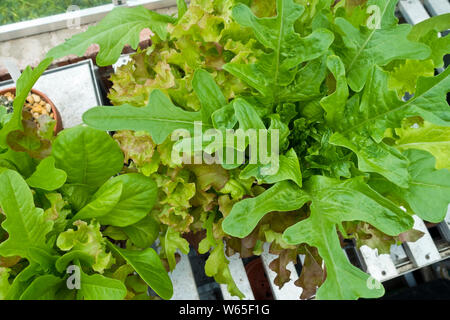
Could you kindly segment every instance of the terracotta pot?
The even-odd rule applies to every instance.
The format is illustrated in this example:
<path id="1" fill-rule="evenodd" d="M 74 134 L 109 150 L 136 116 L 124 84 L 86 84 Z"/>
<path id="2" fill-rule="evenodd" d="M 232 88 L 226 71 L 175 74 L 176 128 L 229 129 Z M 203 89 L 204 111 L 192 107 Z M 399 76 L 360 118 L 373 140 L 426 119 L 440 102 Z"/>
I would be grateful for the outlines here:
<path id="1" fill-rule="evenodd" d="M 54 131 L 55 135 L 61 131 L 63 129 L 62 122 L 60 114 L 58 110 L 54 104 L 45 94 L 38 90 L 32 89 L 30 93 L 38 95 L 43 100 L 51 106 L 53 117 L 56 121 L 56 125 L 54 129 Z M 9 92 L 13 93 L 15 95 L 16 90 L 15 86 L 14 88 L 0 89 L 0 95 L 3 95 Z"/>

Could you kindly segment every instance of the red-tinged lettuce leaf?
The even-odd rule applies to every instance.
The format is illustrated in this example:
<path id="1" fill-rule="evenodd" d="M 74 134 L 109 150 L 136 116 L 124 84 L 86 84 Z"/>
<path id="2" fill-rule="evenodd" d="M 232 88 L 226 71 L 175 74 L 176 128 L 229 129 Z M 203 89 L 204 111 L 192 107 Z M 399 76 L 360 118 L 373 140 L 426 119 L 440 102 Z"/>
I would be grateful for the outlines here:
<path id="1" fill-rule="evenodd" d="M 22 120 L 23 130 L 17 130 L 13 131 L 9 134 L 7 138 L 7 142 L 10 148 L 15 151 L 20 152 L 25 152 L 29 154 L 32 158 L 39 159 L 43 159 L 47 157 L 51 154 L 51 140 L 47 139 L 43 139 L 39 134 L 37 125 L 34 120 L 29 119 L 25 120 L 26 119 Z"/>
<path id="2" fill-rule="evenodd" d="M 336 230 L 336 226 L 345 221 L 359 220 L 368 222 L 389 235 L 396 235 L 411 228 L 413 224 L 413 219 L 394 204 L 367 186 L 362 177 L 341 181 L 320 176 L 313 176 L 302 190 L 290 182 L 282 182 L 278 183 L 260 195 L 254 198 L 245 199 L 234 205 L 232 211 L 225 219 L 222 226 L 224 231 L 228 234 L 239 237 L 243 237 L 249 234 L 263 216 L 272 211 L 288 211 L 300 208 L 307 202 L 312 201 L 310 217 L 286 229 L 282 239 L 289 244 L 297 244 L 306 243 L 317 248 L 327 268 L 327 280 L 318 292 L 318 298 L 340 299 L 354 299 L 360 297 L 377 297 L 383 295 L 384 289 L 369 290 L 365 284 L 369 276 L 350 264 L 342 251 Z M 346 287 L 345 291 L 339 289 Z"/>
<path id="3" fill-rule="evenodd" d="M 118 143 L 125 156 L 124 161 L 126 165 L 131 159 L 135 166 L 145 175 L 149 175 L 157 170 L 159 163 L 158 155 L 155 151 L 156 146 L 151 137 L 147 132 L 135 132 L 127 130 L 115 132 L 113 137 Z"/>
<path id="4" fill-rule="evenodd" d="M 151 11 L 142 6 L 132 8 L 122 7 L 115 8 L 103 19 L 97 25 L 89 27 L 87 31 L 76 35 L 62 44 L 53 48 L 47 53 L 47 57 L 51 57 L 57 59 L 72 54 L 82 56 L 90 45 L 97 44 L 101 47 L 97 56 L 96 61 L 99 66 L 105 66 L 114 64 L 118 59 L 124 46 L 128 43 L 133 49 L 137 49 L 139 42 L 139 32 L 147 27 L 164 40 L 167 38 L 167 25 L 176 20 L 174 18 Z"/>
<path id="5" fill-rule="evenodd" d="M 287 265 L 291 262 L 295 264 L 297 263 L 297 250 L 285 249 L 278 253 L 278 257 L 269 264 L 269 268 L 277 274 L 273 282 L 281 289 L 284 285 L 286 283 L 290 281 L 290 276 L 291 272 L 287 269 Z"/>
<path id="6" fill-rule="evenodd" d="M 302 271 L 299 278 L 295 283 L 295 284 L 303 289 L 300 299 L 309 299 L 313 297 L 317 292 L 317 288 L 321 286 L 325 280 L 326 276 L 325 271 L 322 267 L 322 260 L 318 253 L 317 249 L 312 247 L 305 246 L 305 259 L 302 265 Z"/>

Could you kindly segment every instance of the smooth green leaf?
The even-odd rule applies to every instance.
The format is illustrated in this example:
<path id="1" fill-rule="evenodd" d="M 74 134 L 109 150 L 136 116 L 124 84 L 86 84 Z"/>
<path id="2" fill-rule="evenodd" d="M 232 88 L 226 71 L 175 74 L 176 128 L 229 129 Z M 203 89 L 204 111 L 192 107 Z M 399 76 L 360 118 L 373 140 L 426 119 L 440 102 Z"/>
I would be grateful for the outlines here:
<path id="1" fill-rule="evenodd" d="M 215 82 L 213 77 L 209 73 L 201 69 L 195 71 L 192 82 L 192 86 L 199 100 L 200 100 L 202 117 L 204 123 L 211 123 L 211 115 L 214 111 L 218 110 L 226 104 L 226 100 L 217 84 Z"/>
<path id="2" fill-rule="evenodd" d="M 450 13 L 444 13 L 446 14 L 441 14 L 427 19 L 418 23 L 413 26 L 407 38 L 413 41 L 418 41 L 424 36 L 432 30 L 443 31 L 450 29 Z"/>
<path id="3" fill-rule="evenodd" d="M 134 173 L 130 173 L 115 177 L 106 182 L 98 191 L 97 193 L 101 195 L 104 190 L 107 191 L 112 186 L 119 182 L 122 184 L 122 191 L 118 202 L 112 206 L 111 210 L 105 214 L 95 217 L 103 225 L 110 225 L 122 227 L 128 226 L 133 224 L 144 218 L 150 211 L 155 203 L 157 196 L 157 185 L 153 180 L 141 174 Z M 94 195 L 94 199 L 98 195 Z"/>
<path id="4" fill-rule="evenodd" d="M 29 258 L 29 249 L 35 247 L 46 250 L 50 250 L 46 243 L 46 235 L 52 230 L 53 222 L 45 219 L 43 210 L 35 207 L 31 191 L 25 181 L 16 171 L 9 170 L 0 173 L 0 206 L 5 214 L 7 219 L 2 223 L 2 228 L 7 231 L 9 235 L 8 239 L 0 244 L 0 256 L 12 256 L 17 255 L 25 258 Z"/>
<path id="5" fill-rule="evenodd" d="M 124 187 L 122 182 L 115 180 L 115 183 L 108 183 L 107 185 L 103 185 L 94 195 L 91 201 L 78 212 L 70 221 L 83 220 L 93 218 L 97 218 L 103 216 L 107 214 L 117 205 L 120 200 Z"/>
<path id="6" fill-rule="evenodd" d="M 170 279 L 157 253 L 151 248 L 143 250 L 135 250 L 121 249 L 108 242 L 109 248 L 114 252 L 119 255 L 127 261 L 147 284 L 163 299 L 170 299 L 173 294 L 173 287 Z"/>
<path id="7" fill-rule="evenodd" d="M 78 126 L 73 128 L 67 129 L 61 132 L 55 140 L 52 147 L 52 155 L 55 159 L 55 166 L 60 169 L 64 170 L 67 174 L 67 183 L 74 184 L 84 184 L 93 187 L 97 187 L 101 185 L 112 176 L 116 174 L 122 169 L 124 157 L 118 144 L 105 132 L 91 128 L 82 126 Z"/>
<path id="8" fill-rule="evenodd" d="M 49 275 L 44 275 L 37 277 L 23 293 L 20 297 L 20 300 L 54 300 L 58 298 L 56 294 L 57 290 L 61 287 L 64 282 L 64 280 L 60 278 L 53 275 L 47 274 Z"/>
<path id="9" fill-rule="evenodd" d="M 125 233 L 135 245 L 141 248 L 147 248 L 151 246 L 157 238 L 159 234 L 159 223 L 151 216 L 147 216 L 136 223 L 126 227 L 122 229 Z"/>
<path id="10" fill-rule="evenodd" d="M 37 167 L 36 170 L 26 181 L 28 185 L 34 188 L 42 189 L 48 191 L 52 191 L 58 189 L 63 186 L 67 178 L 67 174 L 62 170 L 55 168 L 55 159 L 52 157 L 47 157 L 40 162 Z"/>
<path id="11" fill-rule="evenodd" d="M 127 288 L 121 281 L 107 277 L 97 274 L 89 275 L 83 272 L 80 267 L 80 273 L 81 277 L 80 282 L 80 288 L 77 292 L 77 298 L 85 300 L 123 300 L 127 293 Z"/>
<path id="12" fill-rule="evenodd" d="M 254 164 L 248 164 L 241 172 L 239 177 L 242 179 L 248 179 L 251 177 L 255 177 L 258 181 L 258 183 L 268 183 L 273 184 L 280 181 L 287 180 L 291 180 L 301 187 L 302 183 L 302 178 L 299 161 L 294 149 L 290 149 L 285 155 L 279 155 L 279 166 L 278 171 L 274 174 L 269 175 L 265 175 L 261 174 L 261 169 L 265 167 L 265 166 Z"/>

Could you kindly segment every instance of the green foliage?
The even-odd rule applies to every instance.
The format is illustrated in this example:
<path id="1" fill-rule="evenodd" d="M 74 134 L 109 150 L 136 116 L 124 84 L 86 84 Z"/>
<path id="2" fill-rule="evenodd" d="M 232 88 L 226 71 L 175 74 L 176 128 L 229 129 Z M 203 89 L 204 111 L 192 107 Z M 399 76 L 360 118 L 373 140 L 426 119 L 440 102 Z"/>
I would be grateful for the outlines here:
<path id="1" fill-rule="evenodd" d="M 3 0 L 0 5 L 0 25 L 38 18 L 63 13 L 72 5 L 76 5 L 82 9 L 88 8 L 111 3 L 111 0 L 60 0 L 56 1 L 48 0 L 35 0 L 31 1 L 21 0 Z"/>
<path id="2" fill-rule="evenodd" d="M 144 281 L 165 299 L 169 299 L 172 294 L 171 282 L 157 254 L 149 249 L 159 233 L 159 223 L 148 216 L 155 203 L 157 195 L 156 181 L 139 173 L 130 173 L 111 178 L 122 169 L 124 157 L 117 143 L 107 133 L 86 127 L 80 126 L 63 131 L 54 141 L 51 156 L 42 159 L 33 159 L 25 152 L 20 153 L 10 150 L 2 155 L 4 160 L 12 165 L 8 167 L 0 166 L 0 207 L 5 218 L 1 225 L 0 252 L 0 294 L 3 299 L 118 299 L 131 298 L 139 294 L 134 286 L 129 287 L 129 276 L 133 271 L 137 272 L 138 281 Z M 127 249 L 120 249 L 106 239 L 108 227 L 103 234 L 103 226 L 118 228 L 128 242 Z M 78 274 L 81 288 L 71 290 L 66 284 L 68 266 L 79 266 Z M 128 264 L 132 271 L 120 280 L 114 278 L 114 271 Z M 146 247 L 144 251 L 134 250 L 135 246 Z M 97 151 L 104 153 L 94 158 Z M 10 273 L 9 267 L 13 268 L 14 273 Z"/>
<path id="3" fill-rule="evenodd" d="M 449 148 L 450 108 L 445 98 L 450 90 L 450 68 L 434 77 L 433 70 L 443 66 L 442 56 L 448 51 L 449 36 L 437 37 L 438 32 L 448 28 L 448 17 L 430 19 L 414 27 L 399 23 L 393 14 L 398 0 L 341 1 L 272 0 L 268 1 L 192 0 L 189 7 L 179 0 L 179 18 L 157 15 L 143 8 L 115 10 L 98 25 L 53 49 L 48 55 L 82 54 L 91 43 L 100 43 L 99 64 L 113 64 L 127 41 L 136 48 L 140 29 L 150 27 L 155 34 L 150 48 L 136 52 L 128 64 L 119 68 L 111 78 L 113 86 L 109 96 L 115 107 L 96 107 L 82 116 L 88 126 L 64 130 L 53 142 L 51 155 L 55 160 L 55 169 L 48 157 L 12 148 L 22 140 L 10 131 L 21 131 L 18 99 L 11 124 L 2 116 L 0 167 L 0 205 L 7 218 L 1 226 L 10 236 L 0 244 L 0 255 L 21 257 L 31 263 L 17 274 L 0 268 L 0 296 L 13 299 L 32 297 L 45 291 L 44 298 L 69 297 L 72 293 L 60 286 L 65 268 L 72 263 L 82 266 L 82 278 L 89 286 L 76 297 L 89 299 L 142 298 L 146 282 L 163 298 L 168 299 L 173 293 L 166 270 L 176 269 L 177 255 L 191 250 L 187 239 L 197 238 L 198 252 L 209 254 L 204 272 L 226 286 L 231 294 L 243 298 L 229 271 L 227 257 L 238 252 L 243 258 L 262 253 L 262 244 L 270 241 L 270 252 L 279 256 L 269 267 L 277 273 L 276 284 L 281 287 L 290 279 L 287 264 L 302 252 L 307 258 L 297 285 L 303 287 L 302 299 L 315 294 L 318 299 L 349 299 L 381 297 L 384 287 L 367 284 L 370 276 L 350 264 L 341 247 L 339 235 L 386 253 L 392 243 L 417 240 L 422 234 L 413 229 L 413 214 L 433 223 L 443 219 L 450 199 Z M 214 155 L 223 151 L 207 137 L 193 137 L 195 121 L 202 121 L 203 129 L 266 130 L 269 138 L 279 131 L 279 167 L 276 173 L 268 174 L 263 163 L 250 163 L 250 159 L 224 164 L 182 164 L 173 162 L 170 152 L 194 142 L 189 151 Z M 67 181 L 43 188 L 39 178 L 41 169 L 48 166 L 56 178 L 62 169 L 67 175 Z M 371 27 L 367 8 L 376 4 L 382 13 L 379 28 Z M 175 143 L 168 137 L 177 129 L 185 129 L 192 135 Z M 40 69 L 23 77 L 24 92 L 32 86 Z M 246 139 L 244 146 L 252 154 L 260 151 Z M 18 220 L 19 213 L 35 222 L 29 225 Z M 159 255 L 149 247 L 159 237 Z M 113 139 L 100 130 L 117 130 Z M 236 135 L 225 141 L 235 148 Z M 410 100 L 402 99 L 405 93 L 415 94 Z"/>
<path id="4" fill-rule="evenodd" d="M 116 62 L 120 55 L 124 46 L 128 44 L 135 50 L 139 43 L 139 34 L 142 29 L 149 28 L 155 32 L 161 39 L 165 39 L 167 34 L 166 27 L 169 22 L 174 22 L 173 18 L 150 11 L 141 6 L 133 8 L 115 8 L 98 24 L 89 28 L 86 32 L 76 35 L 64 43 L 52 49 L 47 53 L 47 57 L 58 58 L 71 54 L 82 56 L 91 44 L 97 43 L 101 48 L 96 58 L 97 64 L 101 66 L 105 66 L 110 65 Z M 112 47 L 109 44 L 115 43 Z"/>

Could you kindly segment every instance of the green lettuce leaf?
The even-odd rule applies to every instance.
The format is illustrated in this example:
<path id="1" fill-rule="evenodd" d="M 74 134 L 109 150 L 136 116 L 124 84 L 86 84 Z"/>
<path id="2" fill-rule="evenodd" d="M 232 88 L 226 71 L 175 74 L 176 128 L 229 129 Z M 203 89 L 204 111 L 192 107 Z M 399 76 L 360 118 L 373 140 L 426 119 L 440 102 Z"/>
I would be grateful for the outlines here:
<path id="1" fill-rule="evenodd" d="M 333 41 L 333 35 L 330 31 L 323 29 L 316 30 L 311 34 L 304 38 L 294 31 L 294 24 L 304 11 L 304 7 L 291 0 L 277 0 L 277 16 L 268 18 L 259 18 L 254 15 L 249 7 L 243 4 L 236 5 L 232 11 L 233 18 L 242 26 L 251 28 L 259 42 L 272 51 L 262 55 L 256 64 L 244 64 L 230 63 L 224 66 L 224 69 L 244 81 L 274 102 L 278 100 L 279 88 L 291 83 L 295 76 L 297 66 L 304 61 L 312 60 L 324 54 Z"/>
<path id="2" fill-rule="evenodd" d="M 330 139 L 330 143 L 345 147 L 355 152 L 358 157 L 358 166 L 360 170 L 379 173 L 392 182 L 402 187 L 407 187 L 409 178 L 407 170 L 407 159 L 394 148 L 381 141 L 387 128 L 401 127 L 401 123 L 404 117 L 420 116 L 426 120 L 439 125 L 450 126 L 450 109 L 445 98 L 446 94 L 450 89 L 450 68 L 437 76 L 428 78 L 420 77 L 417 84 L 416 96 L 407 101 L 400 100 L 395 92 L 387 89 L 388 74 L 375 66 L 370 75 L 370 78 L 362 94 L 360 103 L 359 96 L 355 95 L 349 99 L 345 108 L 337 112 L 331 124 L 337 131 Z"/>
<path id="3" fill-rule="evenodd" d="M 57 59 L 72 54 L 82 56 L 90 45 L 95 43 L 100 46 L 100 50 L 97 56 L 96 61 L 99 66 L 106 66 L 114 64 L 118 59 L 124 46 L 128 43 L 133 49 L 137 49 L 139 42 L 139 34 L 142 29 L 148 28 L 158 35 L 161 39 L 165 40 L 167 36 L 167 27 L 168 23 L 175 22 L 175 18 L 159 14 L 153 11 L 147 9 L 142 6 L 131 8 L 123 7 L 115 8 L 103 19 L 97 25 L 89 27 L 87 31 L 76 35 L 62 44 L 53 48 L 47 53 L 47 57 L 51 57 Z"/>
<path id="4" fill-rule="evenodd" d="M 77 292 L 77 298 L 81 300 L 123 300 L 127 294 L 127 290 L 125 285 L 121 281 L 107 277 L 97 274 L 89 275 L 83 272 L 80 267 L 80 288 Z"/>
<path id="5" fill-rule="evenodd" d="M 155 182 L 149 178 L 137 173 L 130 173 L 115 177 L 109 180 L 103 185 L 100 188 L 93 197 L 93 201 L 80 211 L 73 219 L 95 218 L 103 225 L 109 225 L 121 227 L 132 225 L 145 217 L 150 212 L 156 200 L 157 194 L 157 187 Z"/>
<path id="6" fill-rule="evenodd" d="M 177 262 L 175 255 L 176 251 L 179 250 L 184 254 L 188 254 L 190 250 L 188 241 L 181 237 L 180 233 L 176 231 L 172 228 L 168 227 L 164 237 L 160 237 L 161 243 L 161 247 L 162 249 L 160 255 L 166 257 L 168 262 L 169 270 L 174 270 Z"/>
<path id="7" fill-rule="evenodd" d="M 0 243 L 0 256 L 19 256 L 30 259 L 30 248 L 39 248 L 47 251 L 51 250 L 46 242 L 46 235 L 52 230 L 53 222 L 45 219 L 44 214 L 44 210 L 35 207 L 32 193 L 25 181 L 16 171 L 9 170 L 0 173 L 0 206 L 5 214 L 7 219 L 2 223 L 2 228 L 8 232 L 9 236 L 4 242 Z"/>
<path id="8" fill-rule="evenodd" d="M 159 90 L 153 90 L 150 96 L 148 106 L 139 108 L 129 105 L 123 105 L 119 107 L 96 107 L 89 110 L 83 114 L 83 121 L 88 125 L 101 130 L 124 130 L 145 131 L 149 133 L 155 143 L 160 144 L 172 133 L 178 129 L 183 129 L 188 130 L 190 134 L 194 135 L 194 121 L 203 121 L 200 112 L 189 112 L 177 107 Z M 203 124 L 204 129 L 209 125 Z"/>
<path id="9" fill-rule="evenodd" d="M 136 223 L 129 226 L 122 228 L 123 232 L 127 235 L 133 244 L 140 248 L 147 248 L 151 246 L 157 238 L 159 234 L 159 223 L 151 216 L 147 216 Z"/>
<path id="10" fill-rule="evenodd" d="M 338 33 L 342 36 L 342 41 L 335 43 L 334 48 L 336 52 L 342 59 L 346 67 L 348 83 L 352 90 L 358 92 L 362 90 L 368 78 L 373 66 L 383 66 L 396 59 L 425 59 L 429 57 L 431 52 L 428 46 L 420 43 L 409 41 L 407 37 L 412 27 L 406 24 L 397 25 L 397 20 L 394 15 L 395 8 L 398 0 L 368 0 L 367 6 L 374 5 L 379 7 L 381 13 L 380 22 L 380 28 L 376 28 L 370 29 L 366 27 L 355 28 L 349 21 L 341 17 L 336 17 L 335 22 Z"/>
<path id="11" fill-rule="evenodd" d="M 34 188 L 42 189 L 48 191 L 52 191 L 58 189 L 63 186 L 67 178 L 67 174 L 62 170 L 55 168 L 55 159 L 52 157 L 47 157 L 40 162 L 35 171 L 26 181 L 28 185 Z"/>
<path id="12" fill-rule="evenodd" d="M 20 300 L 55 300 L 57 296 L 57 292 L 62 286 L 65 280 L 50 274 L 46 274 L 48 275 L 43 275 L 36 278 L 26 289 L 20 296 Z"/>
<path id="13" fill-rule="evenodd" d="M 93 257 L 94 261 L 92 265 L 92 269 L 98 272 L 102 273 L 113 264 L 114 260 L 111 254 L 106 252 L 106 240 L 102 237 L 102 233 L 100 231 L 100 224 L 94 220 L 88 225 L 86 222 L 78 220 L 74 224 L 77 228 L 77 230 L 70 229 L 62 233 L 58 236 L 56 244 L 61 250 L 66 251 L 78 252 L 79 251 L 86 255 Z M 70 257 L 74 259 L 74 256 Z"/>
<path id="14" fill-rule="evenodd" d="M 408 127 L 396 128 L 395 133 L 400 137 L 395 141 L 396 147 L 402 151 L 410 149 L 418 149 L 430 152 L 436 158 L 436 168 L 439 169 L 445 168 L 450 170 L 450 127 L 439 126 L 426 121 L 423 122 L 423 123 Z"/>
<path id="15" fill-rule="evenodd" d="M 118 248 L 108 241 L 108 247 L 116 254 L 120 256 L 127 261 L 147 284 L 163 299 L 170 299 L 173 294 L 173 287 L 170 279 L 158 255 L 152 247 L 144 250 L 131 250 Z"/>
<path id="16" fill-rule="evenodd" d="M 95 187 L 102 185 L 107 179 L 116 174 L 122 169 L 123 163 L 123 155 L 118 144 L 105 132 L 91 128 L 82 126 L 78 126 L 73 128 L 67 129 L 61 132 L 55 140 L 52 147 L 52 155 L 55 159 L 55 166 L 59 169 L 64 170 L 67 174 L 67 183 L 76 184 L 83 184 Z"/>
<path id="17" fill-rule="evenodd" d="M 409 160 L 408 170 L 411 177 L 408 188 L 401 188 L 383 179 L 379 179 L 375 177 L 371 180 L 374 187 L 403 200 L 410 206 L 414 213 L 424 220 L 437 223 L 443 220 L 447 213 L 448 205 L 450 202 L 450 171 L 446 169 L 435 170 L 435 158 L 428 152 L 421 150 L 410 149 L 403 152 Z"/>
<path id="18" fill-rule="evenodd" d="M 361 297 L 374 298 L 384 294 L 383 286 L 367 286 L 369 275 L 352 265 L 348 260 L 341 248 L 338 236 L 336 231 L 343 221 L 365 221 L 388 235 L 397 235 L 413 227 L 413 219 L 394 204 L 370 188 L 361 177 L 340 181 L 319 176 L 314 176 L 309 180 L 304 189 L 297 191 L 303 202 L 312 201 L 310 217 L 286 229 L 283 235 L 283 239 L 290 244 L 306 243 L 317 248 L 320 255 L 325 263 L 327 276 L 325 281 L 318 291 L 316 297 L 320 299 L 355 299 Z"/>

